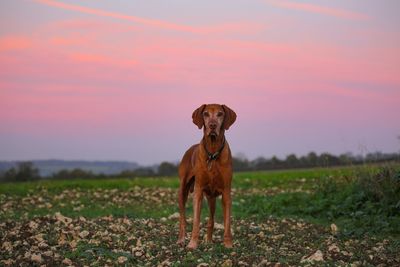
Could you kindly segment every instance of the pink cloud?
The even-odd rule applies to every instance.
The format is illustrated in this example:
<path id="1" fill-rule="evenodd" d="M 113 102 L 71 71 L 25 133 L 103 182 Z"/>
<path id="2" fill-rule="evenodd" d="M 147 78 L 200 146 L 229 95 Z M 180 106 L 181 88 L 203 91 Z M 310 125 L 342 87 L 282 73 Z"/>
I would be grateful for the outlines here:
<path id="1" fill-rule="evenodd" d="M 284 0 L 266 0 L 266 2 L 274 6 L 287 9 L 299 10 L 317 14 L 327 15 L 339 18 L 354 20 L 364 20 L 369 18 L 368 15 L 364 14 L 337 8 L 327 7 L 322 6 L 308 3 L 302 3 Z"/>
<path id="2" fill-rule="evenodd" d="M 136 16 L 122 14 L 115 12 L 106 11 L 98 9 L 85 7 L 79 5 L 69 4 L 52 0 L 32 0 L 38 3 L 48 6 L 66 10 L 103 17 L 107 17 L 136 23 L 140 25 L 182 32 L 187 32 L 199 34 L 208 34 L 224 32 L 241 33 L 249 34 L 258 32 L 266 26 L 253 22 L 227 22 L 222 24 L 198 27 L 182 24 L 175 23 L 154 19 L 149 19 Z"/>
<path id="3" fill-rule="evenodd" d="M 49 32 L 39 31 L 30 37 L 24 37 L 31 45 L 30 49 L 17 54 L 7 53 L 0 54 L 0 66 L 5 81 L 12 81 L 18 85 L 18 90 L 33 91 L 39 96 L 53 96 L 48 102 L 63 103 L 62 99 L 56 101 L 57 97 L 71 96 L 77 98 L 81 97 L 90 102 L 91 97 L 98 99 L 115 94 L 128 96 L 142 103 L 153 103 L 152 94 L 167 100 L 171 94 L 176 98 L 170 100 L 180 102 L 193 98 L 193 91 L 197 94 L 196 99 L 209 100 L 217 99 L 235 102 L 235 98 L 246 99 L 250 102 L 265 98 L 284 97 L 308 95 L 339 96 L 361 98 L 370 103 L 373 98 L 383 102 L 394 95 L 387 97 L 379 91 L 355 90 L 344 86 L 339 89 L 331 85 L 337 82 L 342 82 L 387 85 L 400 85 L 400 79 L 396 73 L 397 60 L 392 59 L 397 50 L 378 47 L 360 49 L 356 51 L 345 47 L 318 43 L 312 44 L 281 42 L 242 41 L 223 37 L 213 38 L 157 35 L 142 33 L 141 38 L 124 34 L 125 27 L 121 24 L 122 30 L 115 24 L 108 28 L 100 27 L 98 31 L 94 28 L 90 31 L 91 37 L 84 39 L 88 32 L 84 29 L 78 34 L 62 31 L 63 27 L 74 27 L 81 24 L 70 21 L 67 26 L 60 24 Z M 149 90 L 149 96 L 136 97 L 136 92 Z M 128 106 L 132 104 L 120 97 L 116 102 Z M 121 109 L 114 107 L 118 111 L 133 111 L 143 113 L 134 109 Z M 116 44 L 105 40 L 124 40 Z M 37 106 L 47 107 L 43 102 Z M 79 112 L 88 112 L 84 108 Z M 9 101 L 16 101 L 17 96 Z M 141 110 L 148 110 L 145 105 Z M 274 91 L 283 92 L 276 95 Z M 74 105 L 71 99 L 68 104 Z M 249 93 L 243 92 L 244 87 Z M 193 105 L 194 100 L 187 105 Z M 100 117 L 106 115 L 100 112 Z M 63 116 L 68 113 L 59 113 Z"/>
<path id="4" fill-rule="evenodd" d="M 4 37 L 0 37 L 0 52 L 15 50 L 23 50 L 32 46 L 32 42 L 30 38 L 29 37 L 21 36 L 2 36 Z"/>
<path id="5" fill-rule="evenodd" d="M 303 44 L 275 43 L 218 39 L 187 39 L 180 37 L 143 36 L 139 41 L 127 38 L 116 47 L 103 45 L 103 35 L 114 38 L 113 33 L 103 32 L 94 32 L 92 37 L 80 43 L 79 36 L 62 35 L 48 39 L 39 36 L 30 38 L 24 37 L 27 42 L 33 44 L 30 51 L 4 58 L 0 64 L 3 65 L 6 73 L 23 73 L 45 79 L 51 72 L 54 79 L 66 77 L 76 80 L 102 81 L 107 80 L 120 83 L 165 84 L 171 83 L 202 87 L 225 86 L 237 87 L 245 85 L 262 88 L 264 84 L 278 83 L 287 76 L 295 83 L 301 80 L 324 81 L 342 81 L 384 83 L 395 85 L 400 83 L 400 79 L 396 73 L 396 62 L 391 55 L 396 55 L 396 49 L 379 48 L 367 49 L 363 48 L 355 52 L 342 47 L 328 46 L 324 44 L 307 45 Z M 39 67 L 34 61 L 42 62 Z M 62 47 L 54 46 L 55 43 Z M 313 51 L 311 55 L 308 51 Z"/>
<path id="6" fill-rule="evenodd" d="M 107 31 L 91 31 L 92 36 L 84 41 L 80 36 L 85 36 L 85 31 L 78 35 L 60 34 L 56 37 L 44 38 L 40 35 L 33 37 L 23 37 L 33 44 L 31 49 L 11 56 L 4 52 L 0 64 L 4 73 L 18 79 L 18 73 L 24 73 L 25 79 L 31 77 L 35 80 L 44 80 L 49 79 L 67 83 L 80 82 L 95 84 L 117 84 L 126 87 L 147 88 L 157 86 L 181 88 L 240 88 L 247 87 L 253 90 L 270 90 L 270 88 L 279 88 L 285 85 L 293 90 L 306 83 L 355 82 L 382 84 L 393 86 L 400 84 L 400 79 L 396 73 L 397 61 L 392 58 L 396 50 L 376 47 L 355 52 L 344 47 L 322 44 L 297 44 L 232 40 L 223 38 L 216 39 L 192 38 L 188 39 L 180 36 L 164 36 L 144 35 L 139 39 L 134 39 Z M 126 38 L 116 46 L 102 40 L 104 38 L 119 39 Z"/>
<path id="7" fill-rule="evenodd" d="M 182 111 L 180 106 L 175 109 L 171 108 L 170 102 L 165 100 L 171 97 L 169 92 L 159 92 L 155 98 L 154 93 L 150 91 L 127 90 L 122 92 L 106 86 L 102 87 L 97 85 L 67 85 L 45 82 L 32 84 L 28 87 L 22 82 L 0 82 L 0 100 L 1 106 L 0 119 L 3 125 L 1 133 L 27 132 L 34 134 L 42 134 L 55 133 L 61 136 L 78 135 L 100 131 L 102 135 L 110 135 L 114 136 L 120 133 L 139 135 L 153 134 L 154 130 L 162 128 L 168 116 L 173 118 Z M 178 96 L 174 96 L 174 100 L 185 102 Z"/>
<path id="8" fill-rule="evenodd" d="M 106 11 L 98 9 L 91 8 L 85 7 L 79 5 L 69 4 L 61 2 L 50 0 L 33 0 L 36 2 L 45 5 L 57 8 L 74 11 L 82 13 L 94 15 L 104 17 L 108 17 L 123 20 L 129 21 L 148 26 L 177 31 L 190 32 L 199 32 L 199 29 L 191 26 L 152 19 L 148 19 L 135 16 L 122 14 L 115 12 Z"/>
<path id="9" fill-rule="evenodd" d="M 110 66 L 114 65 L 128 67 L 137 64 L 137 62 L 133 60 L 120 60 L 99 54 L 91 53 L 70 53 L 69 58 L 75 63 L 73 64 L 88 63 L 99 63 L 104 64 Z"/>

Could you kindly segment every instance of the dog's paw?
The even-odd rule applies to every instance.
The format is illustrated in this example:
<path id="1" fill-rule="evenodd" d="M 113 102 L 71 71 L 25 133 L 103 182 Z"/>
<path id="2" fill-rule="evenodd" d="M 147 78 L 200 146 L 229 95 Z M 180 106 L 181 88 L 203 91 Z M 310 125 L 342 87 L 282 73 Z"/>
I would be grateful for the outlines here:
<path id="1" fill-rule="evenodd" d="M 185 244 L 185 239 L 183 238 L 179 239 L 178 238 L 177 244 L 181 246 L 184 246 Z"/>
<path id="2" fill-rule="evenodd" d="M 225 248 L 232 248 L 233 246 L 232 240 L 224 240 L 224 244 Z"/>
<path id="3" fill-rule="evenodd" d="M 192 240 L 191 240 L 188 245 L 187 248 L 193 250 L 197 248 L 198 244 L 196 241 Z"/>

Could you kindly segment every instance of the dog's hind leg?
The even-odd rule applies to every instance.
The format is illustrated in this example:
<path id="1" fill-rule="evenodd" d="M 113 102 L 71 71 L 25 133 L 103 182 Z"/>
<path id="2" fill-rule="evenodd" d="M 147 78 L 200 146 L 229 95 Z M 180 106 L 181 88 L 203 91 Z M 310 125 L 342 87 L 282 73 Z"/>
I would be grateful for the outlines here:
<path id="1" fill-rule="evenodd" d="M 185 208 L 188 197 L 189 192 L 193 183 L 194 183 L 194 177 L 192 177 L 186 185 L 184 182 L 181 182 L 179 189 L 179 197 L 178 195 L 179 209 L 180 216 L 179 223 L 180 223 L 179 230 L 179 234 L 177 243 L 183 245 L 185 244 L 186 225 Z M 184 178 L 183 181 L 185 180 Z"/>

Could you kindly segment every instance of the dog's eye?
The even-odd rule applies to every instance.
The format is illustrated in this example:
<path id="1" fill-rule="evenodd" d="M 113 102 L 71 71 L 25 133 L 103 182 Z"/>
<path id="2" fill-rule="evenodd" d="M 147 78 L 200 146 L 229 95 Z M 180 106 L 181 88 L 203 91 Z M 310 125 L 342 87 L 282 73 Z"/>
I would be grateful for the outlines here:
<path id="1" fill-rule="evenodd" d="M 223 116 L 223 113 L 222 112 L 218 112 L 217 115 L 219 117 Z"/>
<path id="2" fill-rule="evenodd" d="M 204 117 L 209 117 L 209 113 L 207 112 L 205 112 L 203 113 Z"/>

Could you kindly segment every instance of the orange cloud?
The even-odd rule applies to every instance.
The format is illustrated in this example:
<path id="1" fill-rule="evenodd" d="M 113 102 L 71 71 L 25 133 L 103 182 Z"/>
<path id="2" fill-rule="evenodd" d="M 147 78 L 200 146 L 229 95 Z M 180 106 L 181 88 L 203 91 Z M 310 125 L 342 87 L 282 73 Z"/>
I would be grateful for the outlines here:
<path id="1" fill-rule="evenodd" d="M 5 37 L 0 37 L 0 52 L 4 51 L 17 50 L 22 50 L 27 48 L 31 46 L 32 44 L 31 40 L 28 38 L 21 36 L 3 36 Z"/>
<path id="2" fill-rule="evenodd" d="M 187 25 L 177 24 L 159 20 L 142 18 L 140 17 L 128 15 L 91 8 L 70 4 L 60 2 L 51 0 L 32 0 L 38 3 L 45 5 L 62 9 L 75 11 L 77 12 L 99 16 L 104 17 L 108 17 L 123 20 L 129 21 L 148 26 L 171 30 L 187 32 L 199 32 L 200 29 Z"/>
<path id="3" fill-rule="evenodd" d="M 369 18 L 367 15 L 360 13 L 350 11 L 341 9 L 321 6 L 313 4 L 305 3 L 300 3 L 283 0 L 266 0 L 266 2 L 274 6 L 282 8 L 298 10 L 304 11 L 312 13 L 321 14 L 341 18 L 355 20 L 364 20 Z"/>

